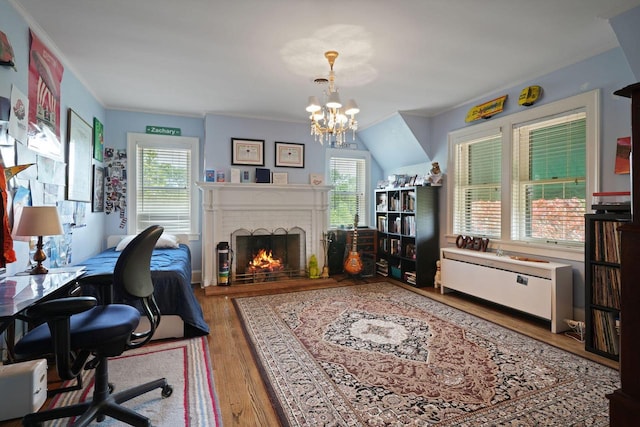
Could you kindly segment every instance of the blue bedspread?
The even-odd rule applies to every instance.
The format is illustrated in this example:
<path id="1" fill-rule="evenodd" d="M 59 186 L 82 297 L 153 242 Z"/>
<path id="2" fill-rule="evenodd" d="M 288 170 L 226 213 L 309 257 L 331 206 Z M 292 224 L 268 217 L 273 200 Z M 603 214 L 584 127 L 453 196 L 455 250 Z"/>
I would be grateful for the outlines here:
<path id="1" fill-rule="evenodd" d="M 203 313 L 191 286 L 191 255 L 188 246 L 180 244 L 178 249 L 154 249 L 151 264 L 151 273 L 154 286 L 154 295 L 162 315 L 179 315 L 185 323 L 185 336 L 197 336 L 209 334 L 209 327 L 204 318 Z M 87 275 L 105 273 L 112 273 L 118 258 L 121 252 L 116 252 L 112 247 L 101 253 L 80 263 L 86 267 Z M 122 295 L 114 295 L 115 302 L 123 302 L 140 307 L 140 305 L 125 300 Z M 95 293 L 89 288 L 82 289 L 87 294 Z"/>

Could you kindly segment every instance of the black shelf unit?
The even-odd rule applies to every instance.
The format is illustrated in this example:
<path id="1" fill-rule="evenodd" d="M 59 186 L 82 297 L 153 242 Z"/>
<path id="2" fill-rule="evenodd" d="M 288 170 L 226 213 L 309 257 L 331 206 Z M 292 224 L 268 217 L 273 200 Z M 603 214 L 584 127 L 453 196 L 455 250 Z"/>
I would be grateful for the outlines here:
<path id="1" fill-rule="evenodd" d="M 378 231 L 377 270 L 378 274 L 395 278 L 416 287 L 433 286 L 433 280 L 436 270 L 436 262 L 439 258 L 438 197 L 438 187 L 425 186 L 388 189 L 379 189 L 375 190 L 376 204 L 376 227 Z"/>
<path id="2" fill-rule="evenodd" d="M 631 220 L 630 212 L 610 210 L 605 213 L 585 214 L 585 286 L 585 349 L 589 351 L 614 360 L 619 360 L 619 333 L 621 290 L 620 232 L 618 228 Z"/>

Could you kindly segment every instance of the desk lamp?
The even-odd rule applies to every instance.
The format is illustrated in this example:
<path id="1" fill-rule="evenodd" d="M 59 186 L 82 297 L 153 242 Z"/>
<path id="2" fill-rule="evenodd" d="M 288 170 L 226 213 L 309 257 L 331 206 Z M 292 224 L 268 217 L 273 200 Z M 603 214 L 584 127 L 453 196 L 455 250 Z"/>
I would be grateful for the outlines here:
<path id="1" fill-rule="evenodd" d="M 18 236 L 37 236 L 38 238 L 36 249 L 33 259 L 37 264 L 30 272 L 30 274 L 45 274 L 49 271 L 41 264 L 46 259 L 46 255 L 43 249 L 43 236 L 61 235 L 63 232 L 57 210 L 56 206 L 27 206 L 23 207 L 18 226 L 15 234 Z"/>

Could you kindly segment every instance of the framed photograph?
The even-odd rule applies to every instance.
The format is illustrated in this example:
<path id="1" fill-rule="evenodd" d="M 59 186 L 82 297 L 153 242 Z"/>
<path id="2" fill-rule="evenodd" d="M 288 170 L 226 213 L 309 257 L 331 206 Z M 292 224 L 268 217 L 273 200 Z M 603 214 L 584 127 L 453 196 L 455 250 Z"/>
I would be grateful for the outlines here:
<path id="1" fill-rule="evenodd" d="M 264 140 L 243 139 L 231 138 L 232 148 L 232 165 L 247 165 L 264 166 Z"/>
<path id="2" fill-rule="evenodd" d="M 92 127 L 85 121 L 73 110 L 69 108 L 68 112 L 67 131 L 67 139 L 68 143 L 67 150 L 67 200 L 71 200 L 83 202 L 91 202 L 92 192 Z"/>
<path id="3" fill-rule="evenodd" d="M 281 167 L 304 168 L 304 144 L 279 142 L 275 142 L 275 167 Z"/>
<path id="4" fill-rule="evenodd" d="M 92 208 L 92 212 L 103 212 L 104 208 L 104 189 L 105 175 L 104 168 L 93 164 L 93 187 Z"/>
<path id="5" fill-rule="evenodd" d="M 101 163 L 103 160 L 104 138 L 104 128 L 102 123 L 98 119 L 94 117 L 93 122 L 93 158 Z"/>

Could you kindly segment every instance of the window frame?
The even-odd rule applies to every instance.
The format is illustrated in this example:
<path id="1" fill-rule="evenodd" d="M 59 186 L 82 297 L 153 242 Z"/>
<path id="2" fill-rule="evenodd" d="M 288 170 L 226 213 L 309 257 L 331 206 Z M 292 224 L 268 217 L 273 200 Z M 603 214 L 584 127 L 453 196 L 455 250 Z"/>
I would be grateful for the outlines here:
<path id="1" fill-rule="evenodd" d="M 137 195 L 138 161 L 137 149 L 141 146 L 145 148 L 158 148 L 162 149 L 173 148 L 191 151 L 191 179 L 189 183 L 190 187 L 190 209 L 192 213 L 190 219 L 190 230 L 178 234 L 186 234 L 189 240 L 197 240 L 199 235 L 200 214 L 199 199 L 199 190 L 196 184 L 199 176 L 199 138 L 195 137 L 175 136 L 135 133 L 127 133 L 127 151 L 128 155 L 127 168 L 128 197 L 127 216 L 127 234 L 136 234 L 143 230 L 137 230 Z"/>
<path id="2" fill-rule="evenodd" d="M 491 240 L 491 246 L 502 250 L 541 256 L 554 257 L 576 261 L 583 261 L 584 245 L 565 245 L 558 243 L 546 243 L 512 240 L 512 229 L 514 197 L 513 190 L 513 130 L 515 126 L 549 117 L 582 109 L 586 112 L 586 192 L 585 197 L 588 204 L 591 193 L 599 191 L 600 174 L 599 167 L 600 145 L 600 90 L 597 89 L 502 117 L 497 117 L 487 122 L 452 131 L 448 134 L 448 170 L 454 171 L 456 145 L 489 135 L 498 130 L 502 137 L 501 217 L 501 238 Z M 447 188 L 447 217 L 445 240 L 453 245 L 457 236 L 453 234 L 454 205 L 455 188 L 452 182 Z"/>
<path id="3" fill-rule="evenodd" d="M 325 154 L 325 175 L 327 178 L 327 185 L 332 185 L 331 180 L 331 158 L 348 158 L 358 160 L 363 160 L 365 164 L 363 195 L 364 205 L 359 210 L 363 214 L 359 216 L 358 226 L 370 226 L 370 212 L 372 208 L 371 203 L 372 198 L 370 188 L 371 190 L 371 155 L 368 151 L 327 148 Z M 333 228 L 329 211 L 328 225 Z M 331 206 L 331 193 L 329 196 L 329 206 Z"/>

